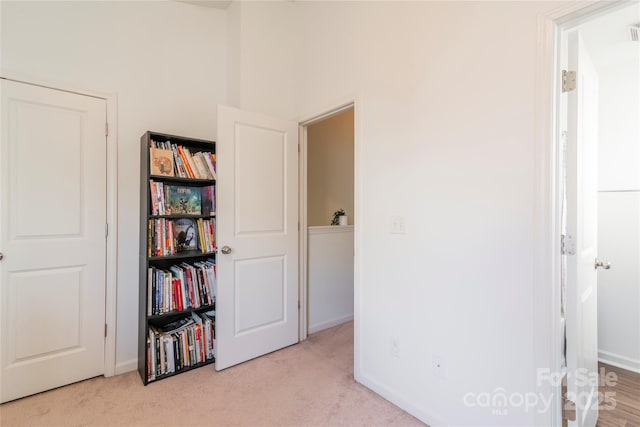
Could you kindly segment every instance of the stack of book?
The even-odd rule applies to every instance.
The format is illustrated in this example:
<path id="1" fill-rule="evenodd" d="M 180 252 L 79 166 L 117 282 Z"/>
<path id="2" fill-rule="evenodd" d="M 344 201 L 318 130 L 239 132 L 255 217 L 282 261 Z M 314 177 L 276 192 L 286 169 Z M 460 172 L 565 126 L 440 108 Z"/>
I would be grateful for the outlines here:
<path id="1" fill-rule="evenodd" d="M 190 264 L 184 262 L 165 269 L 150 267 L 148 272 L 147 315 L 159 315 L 191 309 L 197 309 L 204 306 L 211 306 L 215 303 L 216 287 L 216 267 L 213 258 L 206 261 L 194 262 Z"/>
<path id="2" fill-rule="evenodd" d="M 215 219 L 202 219 L 182 218 L 176 219 L 159 218 L 148 220 L 148 257 L 163 256 L 171 256 L 181 252 L 198 250 L 202 253 L 212 253 L 216 251 L 215 232 Z"/>
<path id="3" fill-rule="evenodd" d="M 147 364 L 148 368 L 147 372 L 148 380 L 154 380 L 158 377 L 174 373 L 186 368 L 215 359 L 215 334 L 214 330 L 215 316 L 215 310 L 202 313 L 194 313 L 165 325 L 160 326 L 150 325 L 147 343 Z"/>
<path id="4" fill-rule="evenodd" d="M 187 147 L 166 141 L 152 141 L 150 143 L 150 155 L 152 175 L 169 176 L 176 176 L 185 178 L 216 180 L 216 154 L 206 151 L 192 151 Z"/>
<path id="5" fill-rule="evenodd" d="M 152 219 L 148 220 L 148 256 L 170 256 L 176 254 L 175 233 L 176 232 L 173 221 L 165 218 L 158 219 Z M 191 239 L 195 236 L 195 231 L 194 229 Z M 198 249 L 194 247 L 193 249 Z"/>
<path id="6" fill-rule="evenodd" d="M 215 215 L 215 186 L 197 187 L 167 184 L 153 180 L 150 180 L 151 215 Z"/>
<path id="7" fill-rule="evenodd" d="M 198 219 L 197 223 L 200 241 L 200 247 L 202 250 L 202 252 L 214 252 L 216 247 L 215 240 L 215 219 Z"/>

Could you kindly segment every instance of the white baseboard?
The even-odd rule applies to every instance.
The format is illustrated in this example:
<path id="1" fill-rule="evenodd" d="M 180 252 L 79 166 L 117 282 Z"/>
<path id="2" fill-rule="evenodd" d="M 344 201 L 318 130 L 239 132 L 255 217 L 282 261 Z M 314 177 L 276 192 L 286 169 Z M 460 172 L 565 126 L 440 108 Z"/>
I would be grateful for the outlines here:
<path id="1" fill-rule="evenodd" d="M 631 371 L 636 373 L 640 373 L 640 360 L 637 360 L 602 350 L 599 350 L 599 361 L 603 363 Z"/>
<path id="2" fill-rule="evenodd" d="M 339 318 L 311 325 L 309 325 L 308 330 L 308 334 L 313 334 L 313 333 L 321 331 L 353 320 L 354 318 L 353 314 Z"/>
<path id="3" fill-rule="evenodd" d="M 137 370 L 138 364 L 138 360 L 136 359 L 130 359 L 130 360 L 119 363 L 116 364 L 115 375 L 118 375 Z"/>
<path id="4" fill-rule="evenodd" d="M 434 414 L 419 408 L 409 399 L 399 394 L 366 375 L 361 372 L 356 376 L 355 380 L 413 416 L 429 426 L 444 426 L 451 425 Z"/>

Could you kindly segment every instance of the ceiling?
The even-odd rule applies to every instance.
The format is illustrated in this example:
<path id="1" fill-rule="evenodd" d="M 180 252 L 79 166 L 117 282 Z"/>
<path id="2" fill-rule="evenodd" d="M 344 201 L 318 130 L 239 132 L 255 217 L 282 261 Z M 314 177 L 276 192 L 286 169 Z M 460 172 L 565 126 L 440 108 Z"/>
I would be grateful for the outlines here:
<path id="1" fill-rule="evenodd" d="M 634 59 L 637 61 L 640 56 L 640 42 L 630 41 L 629 26 L 635 24 L 640 24 L 640 2 L 632 2 L 631 4 L 588 22 L 580 26 L 580 32 L 592 58 L 595 66 L 599 69 Z"/>

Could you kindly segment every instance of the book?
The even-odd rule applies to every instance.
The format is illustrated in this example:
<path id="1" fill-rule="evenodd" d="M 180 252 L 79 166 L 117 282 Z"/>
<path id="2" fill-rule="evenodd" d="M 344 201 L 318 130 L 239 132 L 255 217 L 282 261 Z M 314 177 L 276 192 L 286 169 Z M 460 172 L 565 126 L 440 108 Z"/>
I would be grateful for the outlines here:
<path id="1" fill-rule="evenodd" d="M 204 152 L 203 155 L 205 162 L 206 165 L 213 180 L 217 179 L 215 168 L 215 154 L 213 154 L 209 152 Z"/>
<path id="2" fill-rule="evenodd" d="M 208 165 L 206 160 L 205 155 L 203 152 L 199 152 L 195 154 L 194 158 L 196 159 L 204 179 L 205 178 L 211 180 L 215 179 Z"/>
<path id="3" fill-rule="evenodd" d="M 189 150 L 182 146 L 178 146 L 178 151 L 184 163 L 187 170 L 188 176 L 188 177 L 192 178 L 196 178 L 196 176 L 193 170 L 189 161 L 189 157 L 187 155 Z"/>
<path id="4" fill-rule="evenodd" d="M 174 154 L 175 170 L 177 174 L 177 176 L 184 178 L 188 178 L 189 176 L 185 166 L 178 150 L 178 148 L 177 144 L 176 144 L 171 143 L 171 148 Z"/>
<path id="5" fill-rule="evenodd" d="M 197 226 L 195 220 L 188 218 L 181 218 L 173 221 L 173 229 L 174 247 L 177 252 L 192 250 L 198 250 Z"/>
<path id="6" fill-rule="evenodd" d="M 150 179 L 150 187 L 151 209 L 151 215 L 166 215 L 166 206 L 164 184 Z"/>
<path id="7" fill-rule="evenodd" d="M 150 167 L 151 175 L 159 176 L 163 176 L 174 177 L 174 170 L 173 151 L 158 148 L 150 147 Z"/>
<path id="8" fill-rule="evenodd" d="M 216 210 L 215 195 L 215 184 L 210 186 L 202 187 L 201 191 L 202 193 L 202 214 L 205 215 L 211 216 L 215 215 Z"/>
<path id="9" fill-rule="evenodd" d="M 165 333 L 174 333 L 194 323 L 191 318 L 185 317 L 174 321 L 164 325 L 158 327 L 158 331 Z"/>
<path id="10" fill-rule="evenodd" d="M 171 185 L 167 185 L 164 187 L 166 195 L 165 198 L 167 214 L 175 215 L 177 214 L 198 215 L 202 215 L 202 197 L 200 188 L 194 187 Z"/>

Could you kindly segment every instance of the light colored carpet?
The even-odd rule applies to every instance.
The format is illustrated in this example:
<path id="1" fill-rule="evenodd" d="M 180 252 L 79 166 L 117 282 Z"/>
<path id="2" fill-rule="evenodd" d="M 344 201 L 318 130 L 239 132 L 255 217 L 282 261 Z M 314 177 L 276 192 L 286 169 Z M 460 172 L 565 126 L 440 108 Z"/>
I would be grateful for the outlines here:
<path id="1" fill-rule="evenodd" d="M 353 380 L 353 322 L 313 334 L 304 342 L 220 372 L 209 366 L 184 373 L 144 387 L 136 371 L 110 378 L 99 377 L 5 404 L 0 406 L 0 425 L 5 426 L 64 426 L 97 425 L 107 426 L 128 425 L 176 426 L 180 425 L 237 426 L 424 426 L 418 420 Z"/>

